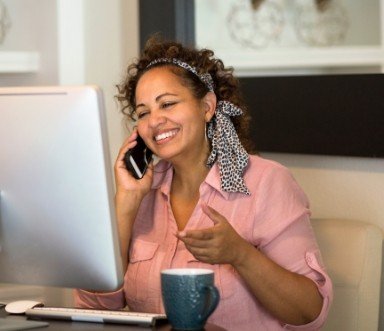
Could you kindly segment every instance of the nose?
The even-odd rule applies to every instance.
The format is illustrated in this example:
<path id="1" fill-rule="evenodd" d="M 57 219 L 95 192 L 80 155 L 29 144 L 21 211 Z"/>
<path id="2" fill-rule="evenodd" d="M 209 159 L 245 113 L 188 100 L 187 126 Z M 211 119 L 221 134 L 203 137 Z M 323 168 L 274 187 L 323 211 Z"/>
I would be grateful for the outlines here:
<path id="1" fill-rule="evenodd" d="M 157 127 L 166 123 L 166 117 L 162 114 L 159 112 L 151 112 L 149 116 L 149 120 L 148 123 L 151 128 L 157 128 Z"/>

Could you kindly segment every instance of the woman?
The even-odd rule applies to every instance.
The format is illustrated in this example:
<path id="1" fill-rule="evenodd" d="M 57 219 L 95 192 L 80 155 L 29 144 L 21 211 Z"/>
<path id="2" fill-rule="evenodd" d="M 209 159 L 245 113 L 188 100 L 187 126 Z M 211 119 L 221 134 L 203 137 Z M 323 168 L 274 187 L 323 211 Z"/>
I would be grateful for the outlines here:
<path id="1" fill-rule="evenodd" d="M 138 62 L 129 67 L 126 81 L 119 87 L 119 98 L 124 104 L 123 112 L 136 121 L 137 127 L 122 146 L 115 165 L 116 191 L 116 207 L 123 258 L 127 263 L 123 288 L 113 293 L 92 293 L 80 290 L 76 294 L 76 305 L 83 307 L 120 309 L 126 306 L 135 311 L 163 312 L 160 285 L 160 271 L 167 268 L 180 267 L 200 267 L 215 270 L 215 280 L 221 296 L 220 304 L 208 321 L 230 330 L 242 330 L 319 329 L 326 319 L 332 297 L 332 284 L 321 263 L 321 256 L 310 224 L 307 198 L 285 167 L 246 152 L 251 150 L 246 134 L 248 121 L 237 83 L 230 69 L 225 68 L 220 60 L 213 58 L 213 51 L 189 49 L 177 43 L 150 38 Z M 142 179 L 136 180 L 126 169 L 123 160 L 125 152 L 135 146 L 139 134 L 146 144 L 161 160 L 155 166 L 151 165 Z"/>

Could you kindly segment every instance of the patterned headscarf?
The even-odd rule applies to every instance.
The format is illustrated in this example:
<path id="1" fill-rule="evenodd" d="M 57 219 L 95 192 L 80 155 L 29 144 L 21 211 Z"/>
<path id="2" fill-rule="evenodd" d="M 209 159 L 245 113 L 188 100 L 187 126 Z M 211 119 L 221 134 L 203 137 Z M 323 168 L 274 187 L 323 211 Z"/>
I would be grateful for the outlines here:
<path id="1" fill-rule="evenodd" d="M 239 139 L 234 126 L 230 118 L 232 116 L 239 116 L 243 114 L 242 110 L 229 101 L 218 101 L 216 106 L 215 115 L 209 123 L 207 133 L 209 139 L 211 139 L 212 149 L 207 161 L 207 166 L 211 167 L 217 160 L 220 173 L 221 186 L 222 190 L 229 192 L 239 192 L 249 195 L 250 193 L 244 182 L 243 175 L 244 170 L 248 163 L 249 156 L 242 145 Z M 147 66 L 147 69 L 157 64 L 168 63 L 176 65 L 187 70 L 197 76 L 210 92 L 214 92 L 215 87 L 212 77 L 209 73 L 199 74 L 195 68 L 187 63 L 175 58 L 159 58 L 150 62 Z"/>

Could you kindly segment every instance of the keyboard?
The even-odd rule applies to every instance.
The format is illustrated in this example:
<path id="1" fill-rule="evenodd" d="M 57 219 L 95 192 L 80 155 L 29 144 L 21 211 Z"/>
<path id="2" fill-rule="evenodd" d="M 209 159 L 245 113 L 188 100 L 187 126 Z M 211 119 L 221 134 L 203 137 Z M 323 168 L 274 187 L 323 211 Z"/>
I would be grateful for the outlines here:
<path id="1" fill-rule="evenodd" d="M 157 325 L 155 323 L 166 321 L 166 315 L 162 314 L 125 311 L 123 310 L 119 311 L 87 309 L 68 308 L 50 307 L 35 307 L 26 311 L 26 315 L 32 318 L 57 319 L 86 322 L 107 323 L 129 324 L 134 325 L 146 326 L 148 327 Z"/>

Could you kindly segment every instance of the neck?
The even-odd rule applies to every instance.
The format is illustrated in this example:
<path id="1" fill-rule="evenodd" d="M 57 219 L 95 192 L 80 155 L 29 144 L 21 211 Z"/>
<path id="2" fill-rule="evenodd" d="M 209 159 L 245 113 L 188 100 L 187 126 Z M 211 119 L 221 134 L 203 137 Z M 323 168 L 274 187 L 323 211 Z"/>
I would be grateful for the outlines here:
<path id="1" fill-rule="evenodd" d="M 206 164 L 210 151 L 209 150 L 208 140 L 204 140 L 196 145 L 197 147 L 187 153 L 183 153 L 174 158 L 171 162 L 173 166 L 174 171 L 172 183 L 172 192 L 175 193 L 192 194 L 190 193 L 196 194 L 201 184 L 207 176 L 209 169 Z"/>
<path id="2" fill-rule="evenodd" d="M 182 193 L 188 195 L 194 195 L 198 192 L 200 185 L 205 179 L 210 169 L 206 166 L 206 162 L 209 154 L 208 149 L 205 152 L 192 156 L 185 158 L 185 156 L 178 162 L 172 162 L 174 170 L 172 185 L 172 193 Z"/>
<path id="3" fill-rule="evenodd" d="M 204 180 L 209 172 L 209 168 L 205 166 L 205 162 L 198 161 L 197 165 L 195 160 L 195 163 L 188 166 L 183 167 L 179 167 L 176 165 L 174 165 L 174 172 L 172 184 L 172 190 L 173 192 L 177 191 L 179 193 L 183 192 L 185 194 L 189 194 L 194 195 L 198 191 L 201 184 Z"/>

